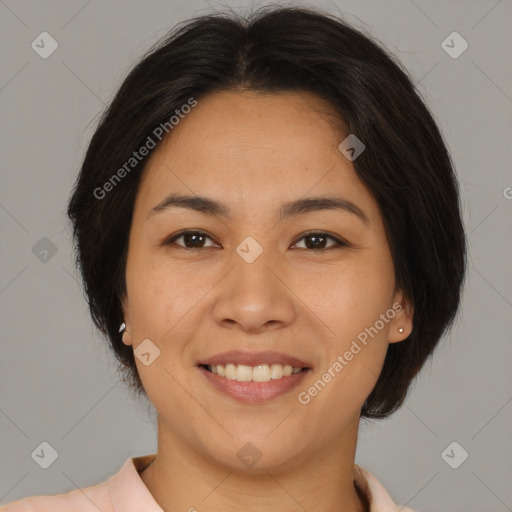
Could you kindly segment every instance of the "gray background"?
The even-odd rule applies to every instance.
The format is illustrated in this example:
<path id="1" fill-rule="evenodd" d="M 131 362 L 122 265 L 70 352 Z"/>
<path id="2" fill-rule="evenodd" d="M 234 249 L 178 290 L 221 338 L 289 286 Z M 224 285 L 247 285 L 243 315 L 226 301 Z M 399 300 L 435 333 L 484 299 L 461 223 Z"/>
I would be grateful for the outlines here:
<path id="1" fill-rule="evenodd" d="M 65 206 L 99 113 L 113 96 L 124 76 L 145 51 L 175 24 L 188 17 L 229 6 L 246 10 L 249 2 L 210 4 L 203 1 L 28 1 L 0 0 L 1 76 L 0 80 L 1 180 L 0 205 L 1 240 L 0 309 L 2 329 L 0 367 L 0 505 L 34 494 L 55 494 L 98 483 L 118 470 L 127 457 L 156 452 L 155 414 L 152 406 L 134 403 L 120 381 L 105 342 L 95 332 L 74 270 L 69 228 L 64 215 Z M 452 153 L 461 184 L 465 222 L 470 244 L 468 278 L 461 317 L 415 383 L 405 405 L 391 419 L 370 424 L 362 423 L 356 461 L 376 475 L 396 501 L 423 512 L 444 510 L 485 512 L 512 510 L 512 412 L 511 359 L 512 304 L 511 239 L 512 179 L 510 168 L 512 121 L 512 1 L 342 0 L 316 3 L 379 38 L 409 69 L 439 123 Z M 30 454 L 45 440 L 58 451 L 58 459 L 45 471 L 35 463 Z M 60 46 L 48 59 L 42 59 L 30 45 L 43 30 L 49 32 Z M 454 470 L 440 457 L 444 449 L 455 440 L 470 454 L 467 460 Z M 453 31 L 458 31 L 470 46 L 455 60 L 442 49 L 441 42 Z M 44 236 L 53 242 L 58 252 L 47 254 L 45 263 L 33 248 Z M 449 454 L 456 460 L 461 452 L 459 448 Z"/>

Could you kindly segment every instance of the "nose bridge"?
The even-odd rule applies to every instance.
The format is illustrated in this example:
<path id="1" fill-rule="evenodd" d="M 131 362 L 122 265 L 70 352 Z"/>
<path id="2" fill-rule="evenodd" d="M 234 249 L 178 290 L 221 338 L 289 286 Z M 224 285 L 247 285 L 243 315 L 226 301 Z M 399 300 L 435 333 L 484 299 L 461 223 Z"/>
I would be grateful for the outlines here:
<path id="1" fill-rule="evenodd" d="M 245 291 L 257 290 L 259 293 L 274 287 L 274 283 L 270 282 L 273 275 L 269 268 L 276 265 L 274 260 L 275 252 L 270 246 L 267 236 L 263 242 L 263 236 L 258 237 L 260 242 L 253 236 L 249 235 L 242 240 L 235 249 L 232 260 L 234 267 L 234 280 L 251 288 Z"/>
<path id="2" fill-rule="evenodd" d="M 247 331 L 257 331 L 267 325 L 288 324 L 293 317 L 293 305 L 287 293 L 287 289 L 276 276 L 279 272 L 279 265 L 274 248 L 265 247 L 270 237 L 265 237 L 265 242 L 259 243 L 255 236 L 246 236 L 234 249 L 231 260 L 231 270 L 227 275 L 214 307 L 214 312 L 217 322 L 227 322 L 230 326 L 234 322 Z"/>

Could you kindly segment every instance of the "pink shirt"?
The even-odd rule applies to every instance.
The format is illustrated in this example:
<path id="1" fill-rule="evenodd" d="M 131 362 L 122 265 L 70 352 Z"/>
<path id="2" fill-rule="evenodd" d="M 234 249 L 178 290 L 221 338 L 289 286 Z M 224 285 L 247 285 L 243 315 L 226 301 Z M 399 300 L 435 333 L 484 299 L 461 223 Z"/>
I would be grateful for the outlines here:
<path id="1" fill-rule="evenodd" d="M 150 464 L 157 454 L 151 454 L 127 459 L 121 469 L 102 483 L 81 489 L 75 489 L 65 494 L 42 496 L 33 496 L 16 501 L 0 507 L 0 512 L 99 512 L 163 512 L 138 474 Z M 370 505 L 370 512 L 414 512 L 408 508 L 399 508 L 377 479 L 361 467 L 354 465 L 355 485 L 367 494 Z"/>

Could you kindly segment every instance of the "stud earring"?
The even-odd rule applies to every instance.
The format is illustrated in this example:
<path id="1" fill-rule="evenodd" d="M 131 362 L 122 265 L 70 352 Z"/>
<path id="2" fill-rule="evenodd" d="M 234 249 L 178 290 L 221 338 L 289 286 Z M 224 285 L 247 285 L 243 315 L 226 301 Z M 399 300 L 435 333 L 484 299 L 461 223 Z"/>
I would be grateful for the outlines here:
<path id="1" fill-rule="evenodd" d="M 403 333 L 404 331 L 405 330 L 401 327 L 399 328 L 398 329 L 399 333 Z"/>
<path id="2" fill-rule="evenodd" d="M 120 325 L 119 329 L 119 333 L 123 333 L 121 335 L 122 341 L 125 345 L 129 345 L 129 338 L 130 334 L 126 329 L 126 325 L 124 322 Z"/>

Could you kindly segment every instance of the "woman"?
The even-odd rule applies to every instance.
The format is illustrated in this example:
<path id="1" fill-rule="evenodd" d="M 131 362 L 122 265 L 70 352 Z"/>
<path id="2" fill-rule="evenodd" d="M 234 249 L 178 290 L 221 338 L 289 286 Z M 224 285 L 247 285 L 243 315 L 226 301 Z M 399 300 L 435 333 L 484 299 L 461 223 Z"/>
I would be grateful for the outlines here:
<path id="1" fill-rule="evenodd" d="M 466 246 L 456 178 L 442 135 L 406 73 L 378 44 L 338 19 L 309 8 L 264 8 L 246 19 L 218 14 L 190 20 L 148 53 L 125 80 L 93 136 L 67 210 L 73 223 L 78 261 L 95 324 L 108 339 L 131 390 L 149 399 L 158 413 L 158 453 L 128 459 L 118 473 L 98 485 L 55 496 L 33 496 L 2 507 L 2 511 L 212 511 L 223 510 L 391 512 L 400 509 L 377 479 L 354 462 L 360 418 L 386 418 L 403 404 L 409 386 L 456 316 L 464 278 Z"/>

